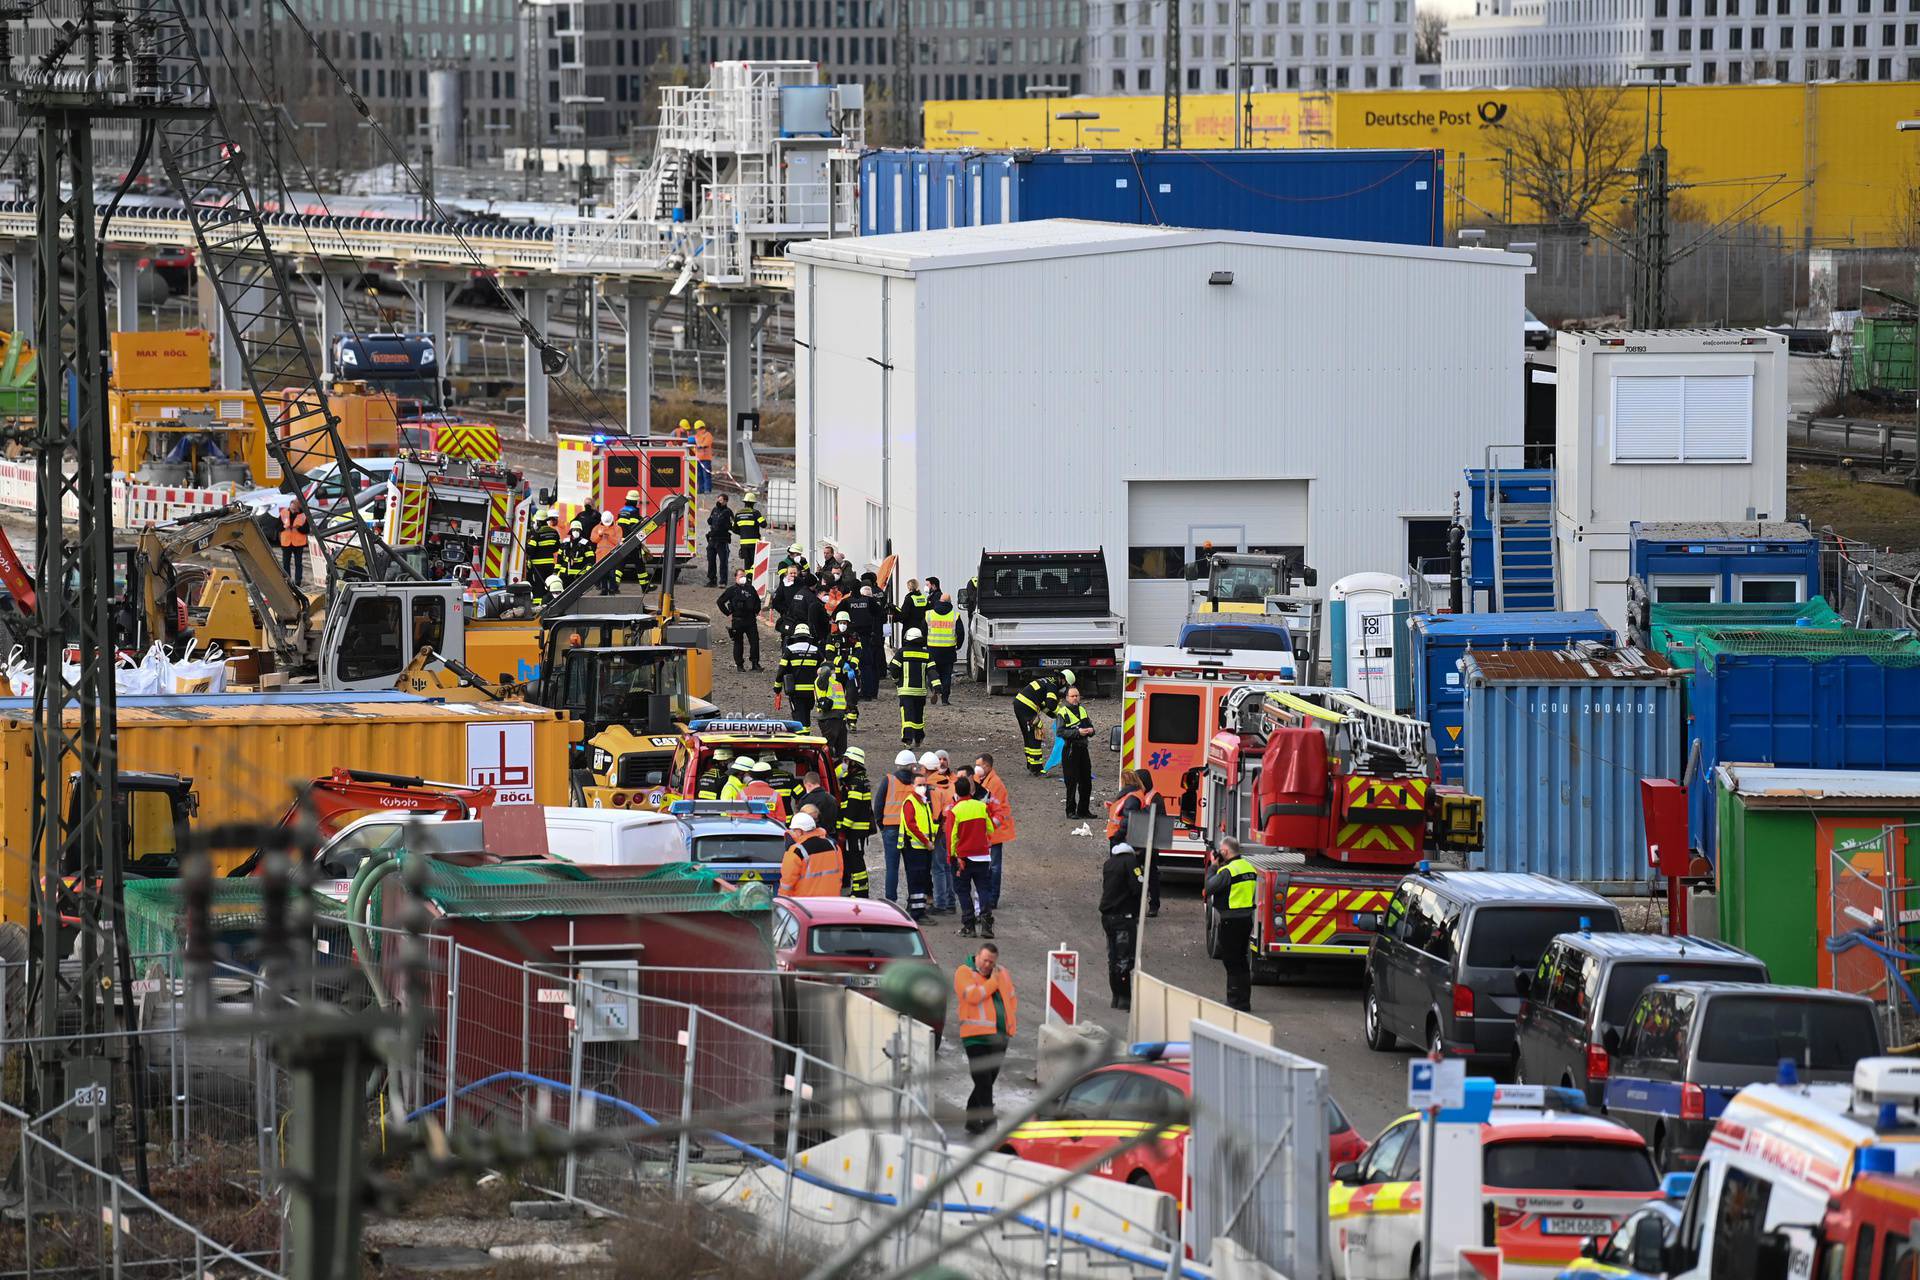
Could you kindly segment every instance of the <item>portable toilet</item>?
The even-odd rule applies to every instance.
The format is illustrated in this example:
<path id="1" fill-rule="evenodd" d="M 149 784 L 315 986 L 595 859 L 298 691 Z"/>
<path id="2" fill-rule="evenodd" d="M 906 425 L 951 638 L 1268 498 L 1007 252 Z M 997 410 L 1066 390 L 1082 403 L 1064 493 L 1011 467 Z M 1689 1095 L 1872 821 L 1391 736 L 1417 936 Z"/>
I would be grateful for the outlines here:
<path id="1" fill-rule="evenodd" d="M 1389 710 L 1396 707 L 1394 602 L 1407 599 L 1408 587 L 1404 578 L 1383 572 L 1363 572 L 1344 576 L 1329 587 L 1328 606 L 1334 686 L 1350 689 L 1374 706 Z"/>

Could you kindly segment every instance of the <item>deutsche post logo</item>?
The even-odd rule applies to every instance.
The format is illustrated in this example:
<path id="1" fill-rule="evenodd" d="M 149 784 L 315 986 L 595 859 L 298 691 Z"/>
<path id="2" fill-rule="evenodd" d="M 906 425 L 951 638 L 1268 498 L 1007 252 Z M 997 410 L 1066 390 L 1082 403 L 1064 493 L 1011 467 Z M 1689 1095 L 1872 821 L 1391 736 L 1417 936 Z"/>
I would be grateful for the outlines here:
<path id="1" fill-rule="evenodd" d="M 1490 126 L 1497 125 L 1504 117 L 1507 111 L 1507 105 L 1494 99 L 1479 103 L 1477 111 L 1483 126 Z"/>

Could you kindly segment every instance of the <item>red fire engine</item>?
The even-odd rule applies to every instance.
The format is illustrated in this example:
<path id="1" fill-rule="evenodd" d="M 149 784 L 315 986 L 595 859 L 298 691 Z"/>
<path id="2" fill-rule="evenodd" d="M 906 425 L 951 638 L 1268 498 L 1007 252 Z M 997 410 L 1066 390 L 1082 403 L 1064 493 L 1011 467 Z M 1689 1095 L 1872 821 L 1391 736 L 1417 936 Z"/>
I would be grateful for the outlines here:
<path id="1" fill-rule="evenodd" d="M 1311 956 L 1364 957 L 1373 935 L 1354 926 L 1354 914 L 1383 910 L 1402 874 L 1433 852 L 1462 852 L 1482 846 L 1483 801 L 1437 783 L 1436 753 L 1429 726 L 1373 707 L 1346 690 L 1303 688 L 1236 690 L 1222 704 L 1221 730 L 1209 741 L 1201 798 L 1201 824 L 1210 848 L 1228 834 L 1240 840 L 1242 854 L 1260 870 L 1252 945 L 1256 978 L 1286 959 Z M 1217 956 L 1217 919 L 1210 906 L 1207 920 L 1209 953 Z"/>

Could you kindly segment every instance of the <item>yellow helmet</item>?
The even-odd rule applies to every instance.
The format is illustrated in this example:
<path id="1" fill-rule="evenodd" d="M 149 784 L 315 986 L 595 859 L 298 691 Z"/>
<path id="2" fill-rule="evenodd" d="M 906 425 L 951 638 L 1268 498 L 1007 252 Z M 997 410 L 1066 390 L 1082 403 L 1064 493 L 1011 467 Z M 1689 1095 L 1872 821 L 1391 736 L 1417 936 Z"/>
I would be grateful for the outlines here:
<path id="1" fill-rule="evenodd" d="M 696 419 L 694 423 L 695 429 L 704 429 L 706 425 L 703 419 Z"/>
<path id="2" fill-rule="evenodd" d="M 679 426 L 682 431 L 689 429 L 689 423 L 687 419 L 683 418 L 679 421 Z"/>

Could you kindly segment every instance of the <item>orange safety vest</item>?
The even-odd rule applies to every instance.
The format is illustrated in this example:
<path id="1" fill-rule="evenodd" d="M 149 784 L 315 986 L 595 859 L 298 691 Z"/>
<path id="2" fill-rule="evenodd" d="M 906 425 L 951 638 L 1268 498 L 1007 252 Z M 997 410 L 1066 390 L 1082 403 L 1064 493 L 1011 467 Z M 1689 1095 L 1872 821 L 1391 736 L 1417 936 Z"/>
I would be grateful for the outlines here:
<path id="1" fill-rule="evenodd" d="M 996 966 L 992 977 L 983 978 L 969 965 L 964 963 L 956 969 L 954 982 L 956 994 L 960 1037 L 998 1035 L 998 1026 L 992 997 L 996 991 L 1000 994 L 1005 1010 L 1007 1036 L 1011 1038 L 1017 1031 L 1017 1000 L 1011 980 L 1003 967 Z"/>
<path id="2" fill-rule="evenodd" d="M 907 797 L 913 794 L 913 783 L 903 782 L 897 775 L 889 774 L 881 821 L 882 826 L 897 827 L 901 825 L 902 814 Z"/>
<path id="3" fill-rule="evenodd" d="M 280 546 L 287 548 L 305 548 L 309 542 L 308 528 L 309 524 L 307 514 L 303 508 L 299 513 L 288 509 L 282 511 L 281 517 L 282 525 L 280 536 Z"/>
<path id="4" fill-rule="evenodd" d="M 956 775 L 950 771 L 929 773 L 929 797 L 932 804 L 933 816 L 936 822 L 944 821 L 945 816 L 955 802 L 954 787 Z"/>
<path id="5" fill-rule="evenodd" d="M 1107 804 L 1108 820 L 1106 831 L 1106 837 L 1110 842 L 1121 837 L 1125 830 L 1126 820 L 1121 813 L 1122 806 L 1128 799 L 1140 796 L 1144 805 L 1145 799 L 1141 792 L 1136 789 L 1120 793 L 1116 798 Z"/>
<path id="6" fill-rule="evenodd" d="M 844 874 L 844 863 L 838 847 L 830 844 L 826 848 L 810 852 L 798 843 L 788 847 L 783 856 L 780 892 L 788 897 L 839 896 Z"/>
<path id="7" fill-rule="evenodd" d="M 1016 829 L 1007 788 L 996 769 L 988 774 L 985 780 L 976 779 L 977 784 L 984 786 L 990 798 L 989 807 L 995 826 L 993 839 L 995 844 L 1004 845 L 1012 842 L 1016 836 Z"/>
<path id="8" fill-rule="evenodd" d="M 770 812 L 774 818 L 783 820 L 788 816 L 784 797 L 768 783 L 756 779 L 746 785 L 740 797 L 743 800 L 764 800 L 770 802 Z"/>
<path id="9" fill-rule="evenodd" d="M 695 429 L 694 436 L 696 461 L 712 462 L 713 457 L 714 436 L 711 429 L 706 427 L 700 427 Z"/>

